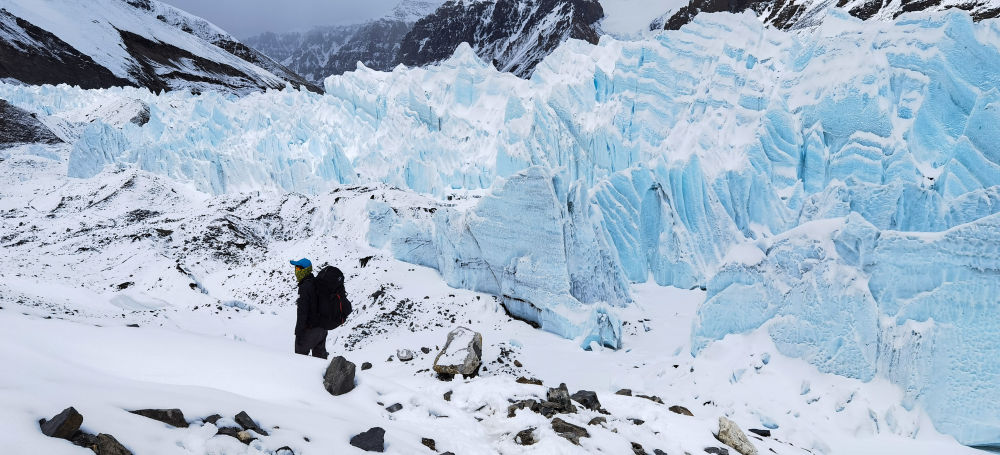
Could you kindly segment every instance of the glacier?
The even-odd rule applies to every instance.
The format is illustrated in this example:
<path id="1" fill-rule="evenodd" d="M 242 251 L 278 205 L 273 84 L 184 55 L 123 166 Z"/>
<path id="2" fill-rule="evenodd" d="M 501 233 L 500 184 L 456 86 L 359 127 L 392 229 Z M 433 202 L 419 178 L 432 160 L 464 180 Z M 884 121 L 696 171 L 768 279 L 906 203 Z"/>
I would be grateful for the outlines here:
<path id="1" fill-rule="evenodd" d="M 784 354 L 805 359 L 822 371 L 862 379 L 886 377 L 906 390 L 907 406 L 923 406 L 939 429 L 970 445 L 1000 444 L 1000 347 L 997 322 L 1000 310 L 1000 134 L 1000 21 L 973 22 L 964 12 L 906 14 L 891 22 L 862 22 L 834 9 L 820 26 L 790 33 L 766 27 L 752 14 L 704 14 L 680 30 L 629 42 L 604 37 L 598 46 L 569 40 L 541 63 L 529 81 L 498 72 L 464 45 L 440 65 L 380 72 L 364 68 L 325 80 L 326 95 L 286 89 L 239 97 L 213 93 L 156 95 L 137 89 L 81 90 L 69 87 L 0 85 L 0 98 L 33 112 L 72 145 L 69 175 L 90 178 L 109 166 L 132 166 L 176 179 L 206 193 L 276 190 L 312 194 L 359 182 L 375 182 L 428 195 L 442 202 L 438 207 L 394 206 L 374 197 L 367 205 L 368 242 L 405 261 L 437 269 L 450 286 L 492 293 L 516 316 L 588 347 L 628 347 L 616 309 L 631 305 L 630 284 L 651 281 L 664 286 L 707 289 L 692 335 L 692 355 L 730 334 L 764 330 Z M 149 105 L 150 121 L 144 125 L 87 120 L 87 111 L 131 99 Z"/>

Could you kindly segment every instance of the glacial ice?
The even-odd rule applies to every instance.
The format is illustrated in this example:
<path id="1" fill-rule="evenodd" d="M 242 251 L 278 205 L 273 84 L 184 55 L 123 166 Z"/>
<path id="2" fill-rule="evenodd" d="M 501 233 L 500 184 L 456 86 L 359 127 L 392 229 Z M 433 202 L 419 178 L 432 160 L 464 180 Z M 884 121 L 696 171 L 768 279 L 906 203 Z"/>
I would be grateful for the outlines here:
<path id="1" fill-rule="evenodd" d="M 540 64 L 529 81 L 495 71 L 464 47 L 441 65 L 381 73 L 365 68 L 326 80 L 326 96 L 285 89 L 238 98 L 216 95 L 153 94 L 131 88 L 98 91 L 0 84 L 0 97 L 39 114 L 74 140 L 69 169 L 73 177 L 89 178 L 108 165 L 131 165 L 187 182 L 204 191 L 216 193 L 266 189 L 316 193 L 346 182 L 375 181 L 425 194 L 443 201 L 437 211 L 401 210 L 377 199 L 368 203 L 368 241 L 403 260 L 437 269 L 450 285 L 492 293 L 502 300 L 510 313 L 582 344 L 626 345 L 615 309 L 630 304 L 629 283 L 646 282 L 708 290 L 692 335 L 693 354 L 728 334 L 765 329 L 783 353 L 803 358 L 821 370 L 866 380 L 882 375 L 905 388 L 910 405 L 923 405 L 938 427 L 968 444 L 1000 444 L 1000 382 L 997 314 L 1000 308 L 1000 129 L 1000 21 L 972 22 L 966 13 L 907 14 L 892 22 L 863 22 L 834 10 L 820 26 L 791 33 L 765 28 L 754 15 L 704 14 L 680 30 L 637 41 L 567 42 Z M 147 125 L 84 123 L 81 112 L 126 98 L 151 106 Z"/>

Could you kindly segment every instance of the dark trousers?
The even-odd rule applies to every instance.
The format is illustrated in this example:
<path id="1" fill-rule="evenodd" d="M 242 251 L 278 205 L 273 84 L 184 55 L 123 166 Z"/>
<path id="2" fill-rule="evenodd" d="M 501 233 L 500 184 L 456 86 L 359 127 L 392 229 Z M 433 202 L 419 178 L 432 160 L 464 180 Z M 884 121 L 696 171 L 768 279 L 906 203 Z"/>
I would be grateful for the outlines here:
<path id="1" fill-rule="evenodd" d="M 325 346 L 328 332 L 325 328 L 308 328 L 300 335 L 296 335 L 295 340 L 295 351 L 297 354 L 310 355 L 310 350 L 312 356 L 325 359 L 329 356 Z"/>

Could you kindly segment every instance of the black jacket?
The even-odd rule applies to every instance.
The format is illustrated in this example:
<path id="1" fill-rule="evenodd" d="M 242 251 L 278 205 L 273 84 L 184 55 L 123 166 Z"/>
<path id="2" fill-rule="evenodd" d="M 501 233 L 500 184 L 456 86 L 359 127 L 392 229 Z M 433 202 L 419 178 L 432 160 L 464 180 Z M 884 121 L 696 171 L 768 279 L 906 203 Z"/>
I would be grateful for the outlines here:
<path id="1" fill-rule="evenodd" d="M 297 310 L 297 317 L 295 327 L 295 335 L 301 335 L 307 329 L 312 328 L 311 322 L 319 304 L 315 280 L 314 276 L 311 274 L 303 278 L 298 284 L 298 298 L 296 302 Z"/>

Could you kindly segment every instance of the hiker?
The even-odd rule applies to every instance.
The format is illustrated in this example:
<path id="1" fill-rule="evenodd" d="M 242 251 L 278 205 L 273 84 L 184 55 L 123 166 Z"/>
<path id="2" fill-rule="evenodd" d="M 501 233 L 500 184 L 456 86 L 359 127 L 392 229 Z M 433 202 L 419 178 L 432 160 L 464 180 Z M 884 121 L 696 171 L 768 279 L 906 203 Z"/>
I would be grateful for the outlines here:
<path id="1" fill-rule="evenodd" d="M 310 259 L 302 259 L 289 261 L 295 268 L 295 275 L 298 283 L 297 316 L 294 332 L 295 336 L 294 349 L 297 354 L 308 355 L 325 359 L 329 356 L 325 346 L 328 333 L 327 329 L 314 322 L 314 317 L 318 312 L 318 308 L 321 303 L 319 291 L 312 272 L 312 265 Z"/>

